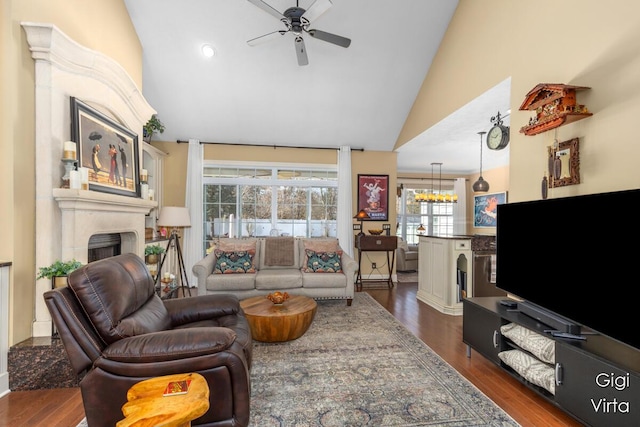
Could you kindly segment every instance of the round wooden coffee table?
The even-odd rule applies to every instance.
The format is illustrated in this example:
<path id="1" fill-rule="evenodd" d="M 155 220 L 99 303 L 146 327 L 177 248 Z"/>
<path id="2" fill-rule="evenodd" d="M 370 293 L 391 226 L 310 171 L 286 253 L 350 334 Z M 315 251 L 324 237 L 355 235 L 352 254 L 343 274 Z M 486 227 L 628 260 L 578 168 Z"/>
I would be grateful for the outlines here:
<path id="1" fill-rule="evenodd" d="M 246 299 L 240 302 L 250 325 L 253 339 L 264 342 L 283 342 L 297 339 L 307 331 L 315 315 L 317 307 L 316 301 L 309 297 L 292 295 L 282 304 L 278 305 L 273 303 L 265 296 L 259 296 Z"/>

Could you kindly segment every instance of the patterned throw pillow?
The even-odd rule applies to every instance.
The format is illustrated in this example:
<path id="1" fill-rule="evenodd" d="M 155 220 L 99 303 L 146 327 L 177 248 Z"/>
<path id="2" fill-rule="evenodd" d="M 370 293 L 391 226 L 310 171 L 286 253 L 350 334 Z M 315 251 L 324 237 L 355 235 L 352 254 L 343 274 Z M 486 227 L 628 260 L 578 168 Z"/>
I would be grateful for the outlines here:
<path id="1" fill-rule="evenodd" d="M 312 250 L 306 249 L 307 262 L 305 267 L 303 267 L 303 271 L 309 273 L 342 273 L 341 256 L 343 251 L 327 252 L 317 252 Z"/>
<path id="2" fill-rule="evenodd" d="M 256 252 L 251 250 L 241 251 L 224 251 L 216 248 L 215 252 L 216 260 L 216 264 L 214 268 L 214 274 L 250 273 L 255 273 L 256 269 L 253 260 Z"/>

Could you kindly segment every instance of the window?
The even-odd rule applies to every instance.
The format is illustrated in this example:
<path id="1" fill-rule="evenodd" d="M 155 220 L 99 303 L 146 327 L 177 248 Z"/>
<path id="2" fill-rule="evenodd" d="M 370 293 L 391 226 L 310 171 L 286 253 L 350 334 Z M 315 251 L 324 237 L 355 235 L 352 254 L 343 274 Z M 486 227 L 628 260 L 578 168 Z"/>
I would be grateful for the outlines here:
<path id="1" fill-rule="evenodd" d="M 424 184 L 420 184 L 402 183 L 403 187 L 401 195 L 397 199 L 397 214 L 398 221 L 397 236 L 400 237 L 409 244 L 417 244 L 419 234 L 438 236 L 449 236 L 453 234 L 453 225 L 454 221 L 453 212 L 453 203 L 420 203 L 415 201 L 415 197 L 416 193 L 422 193 L 426 191 L 432 191 Z M 444 194 L 453 194 L 453 188 L 452 184 L 445 186 L 443 181 L 443 187 L 441 191 Z M 422 225 L 426 230 L 421 232 L 417 229 Z M 439 190 L 434 190 L 435 195 L 439 193 Z"/>
<path id="2" fill-rule="evenodd" d="M 217 165 L 205 163 L 203 170 L 203 209 L 204 227 L 203 248 L 205 252 L 217 238 L 232 235 L 236 237 L 282 235 L 309 237 L 337 236 L 337 168 L 332 165 L 308 168 L 296 167 L 258 167 Z"/>

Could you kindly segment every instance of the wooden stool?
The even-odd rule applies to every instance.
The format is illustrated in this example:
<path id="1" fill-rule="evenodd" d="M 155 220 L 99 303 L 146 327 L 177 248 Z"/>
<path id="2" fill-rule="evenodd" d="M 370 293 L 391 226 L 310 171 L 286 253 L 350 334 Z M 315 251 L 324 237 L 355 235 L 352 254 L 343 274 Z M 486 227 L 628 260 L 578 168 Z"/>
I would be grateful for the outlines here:
<path id="1" fill-rule="evenodd" d="M 282 304 L 274 304 L 263 295 L 242 300 L 240 304 L 250 325 L 253 339 L 264 342 L 282 342 L 297 339 L 305 333 L 311 324 L 316 312 L 317 304 L 311 297 L 293 295 Z"/>
<path id="2" fill-rule="evenodd" d="M 205 414 L 209 407 L 209 390 L 208 385 L 204 377 L 196 373 L 188 373 L 157 377 L 142 381 L 129 388 L 127 395 L 128 402 L 122 406 L 122 411 L 125 418 L 117 423 L 116 427 L 139 427 L 154 426 L 177 427 L 191 427 L 191 421 Z M 175 381 L 190 380 L 191 380 L 187 393 L 168 396 L 162 395 L 170 382 Z"/>

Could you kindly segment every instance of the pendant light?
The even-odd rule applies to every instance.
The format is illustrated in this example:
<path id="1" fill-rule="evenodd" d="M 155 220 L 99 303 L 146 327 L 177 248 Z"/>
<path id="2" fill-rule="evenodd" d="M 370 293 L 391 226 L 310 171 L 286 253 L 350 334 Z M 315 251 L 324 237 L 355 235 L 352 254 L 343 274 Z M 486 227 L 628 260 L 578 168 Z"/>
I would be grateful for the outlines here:
<path id="1" fill-rule="evenodd" d="M 417 193 L 415 196 L 415 201 L 420 203 L 424 202 L 429 203 L 457 203 L 459 197 L 455 194 L 446 194 L 446 195 L 442 193 L 442 183 L 441 172 L 443 163 L 439 162 L 431 162 L 431 190 L 427 193 Z M 436 195 L 434 191 L 434 177 L 433 166 L 438 164 L 439 168 L 439 193 Z"/>
<path id="2" fill-rule="evenodd" d="M 483 179 L 482 174 L 482 138 L 486 131 L 482 131 L 477 133 L 480 135 L 480 174 L 478 179 L 472 186 L 474 192 L 488 192 L 490 187 L 488 182 Z"/>

